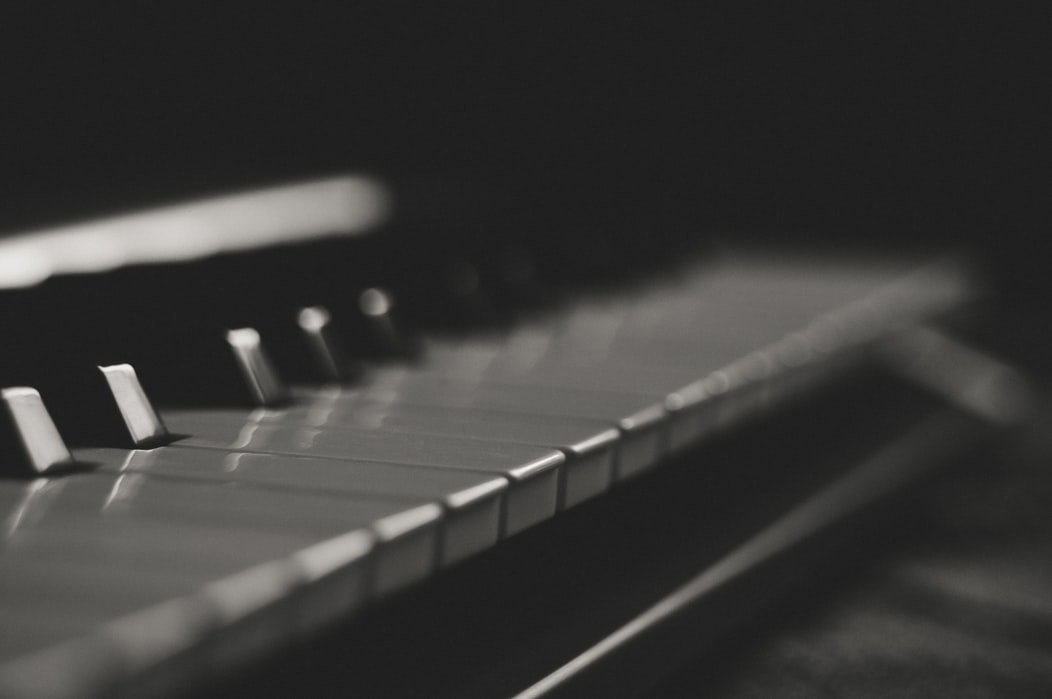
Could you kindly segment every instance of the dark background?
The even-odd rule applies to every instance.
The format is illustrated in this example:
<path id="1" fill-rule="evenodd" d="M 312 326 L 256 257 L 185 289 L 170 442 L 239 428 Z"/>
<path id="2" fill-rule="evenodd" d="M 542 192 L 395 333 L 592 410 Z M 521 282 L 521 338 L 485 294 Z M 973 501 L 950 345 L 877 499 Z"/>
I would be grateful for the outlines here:
<path id="1" fill-rule="evenodd" d="M 447 221 L 469 220 L 498 234 L 505 225 L 564 233 L 578 226 L 619 225 L 656 236 L 669 225 L 711 231 L 758 231 L 795 240 L 821 234 L 837 240 L 979 242 L 1007 258 L 1033 257 L 1048 221 L 1047 114 L 1040 106 L 1051 77 L 1047 59 L 1048 10 L 996 3 L 742 3 L 550 3 L 208 3 L 70 4 L 62 9 L 4 10 L 0 40 L 0 232 L 232 187 L 348 168 L 383 173 L 407 194 L 402 202 Z"/>

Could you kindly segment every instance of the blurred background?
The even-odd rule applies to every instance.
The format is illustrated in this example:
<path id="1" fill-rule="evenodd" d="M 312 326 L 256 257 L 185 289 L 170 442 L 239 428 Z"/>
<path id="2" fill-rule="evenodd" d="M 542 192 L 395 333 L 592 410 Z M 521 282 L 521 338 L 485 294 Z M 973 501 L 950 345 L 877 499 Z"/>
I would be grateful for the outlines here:
<path id="1" fill-rule="evenodd" d="M 3 98 L 0 113 L 0 232 L 187 196 L 334 170 L 363 170 L 387 176 L 405 196 L 400 209 L 429 222 L 488 230 L 516 225 L 531 236 L 606 225 L 654 235 L 674 227 L 702 233 L 746 232 L 795 239 L 821 235 L 839 240 L 977 242 L 1014 258 L 1036 248 L 1048 219 L 1047 116 L 1042 97 L 1048 88 L 1048 11 L 997 4 L 830 2 L 791 4 L 755 2 L 549 4 L 324 3 L 94 4 L 4 9 L 0 46 Z"/>

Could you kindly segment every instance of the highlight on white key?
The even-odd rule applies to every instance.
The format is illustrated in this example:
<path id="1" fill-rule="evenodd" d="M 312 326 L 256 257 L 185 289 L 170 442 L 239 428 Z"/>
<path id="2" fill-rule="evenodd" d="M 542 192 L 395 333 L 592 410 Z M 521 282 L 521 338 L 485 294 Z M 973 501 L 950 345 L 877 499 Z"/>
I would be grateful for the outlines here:
<path id="1" fill-rule="evenodd" d="M 41 475 L 62 467 L 71 465 L 74 460 L 36 389 L 29 387 L 18 386 L 0 389 L 0 418 L 4 423 L 0 428 L 6 433 L 4 441 L 17 441 L 21 449 L 23 458 L 9 462 L 11 455 L 5 454 L 0 465 L 0 471 L 23 471 L 23 474 Z"/>
<path id="2" fill-rule="evenodd" d="M 128 265 L 187 261 L 224 253 L 249 250 L 279 244 L 292 244 L 320 238 L 366 234 L 388 216 L 391 198 L 387 188 L 375 178 L 358 175 L 340 175 L 224 195 L 10 236 L 0 241 L 0 289 L 32 286 L 60 274 L 100 272 Z"/>
<path id="3" fill-rule="evenodd" d="M 108 386 L 127 429 L 129 437 L 137 449 L 152 446 L 166 439 L 168 435 L 167 429 L 146 394 L 133 367 L 128 363 L 98 367 Z"/>

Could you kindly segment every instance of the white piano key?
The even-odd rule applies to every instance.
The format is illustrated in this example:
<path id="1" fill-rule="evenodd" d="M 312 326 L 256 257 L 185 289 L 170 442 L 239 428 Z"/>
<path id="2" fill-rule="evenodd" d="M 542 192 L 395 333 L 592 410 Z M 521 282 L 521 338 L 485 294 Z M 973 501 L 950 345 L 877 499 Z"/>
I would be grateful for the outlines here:
<path id="1" fill-rule="evenodd" d="M 55 644 L 4 662 L 0 660 L 0 696 L 22 699 L 77 699 L 87 696 L 105 696 L 124 675 L 124 665 L 118 649 L 100 634 L 68 638 Z"/>
<path id="2" fill-rule="evenodd" d="M 257 571 L 249 579 L 262 590 L 279 591 L 288 614 L 265 614 L 263 621 L 277 635 L 289 633 L 288 624 L 297 624 L 295 594 L 329 575 L 353 576 L 362 591 L 368 576 L 379 593 L 389 591 L 421 578 L 433 568 L 439 507 L 333 497 L 166 480 L 140 474 L 124 474 L 115 478 L 92 474 L 63 478 L 58 493 L 9 532 L 0 559 L 0 588 L 18 592 L 2 599 L 20 599 L 18 608 L 7 608 L 5 618 L 24 611 L 36 623 L 42 613 L 60 613 L 58 631 L 86 628 L 157 602 L 184 594 L 211 580 L 223 580 L 251 568 Z M 209 593 L 207 601 L 220 617 L 236 617 L 243 612 L 220 593 Z M 344 568 L 325 572 L 313 546 L 328 539 L 327 566 L 339 561 L 333 549 L 342 540 Z M 366 568 L 361 536 L 379 541 L 376 568 L 370 573 Z M 84 589 L 68 585 L 71 578 L 82 585 L 93 578 L 99 582 Z M 234 595 L 242 604 L 249 594 L 247 589 Z M 348 538 L 347 532 L 365 529 L 372 531 Z M 7 481 L 0 485 L 7 490 L 18 485 Z M 217 589 L 226 591 L 233 582 L 225 582 Z"/>
<path id="3" fill-rule="evenodd" d="M 446 436 L 380 432 L 375 430 L 323 430 L 306 427 L 284 427 L 257 423 L 219 422 L 210 419 L 198 420 L 192 413 L 164 414 L 173 432 L 190 435 L 177 443 L 182 446 L 266 452 L 344 460 L 380 461 L 503 475 L 509 480 L 503 524 L 503 534 L 512 535 L 552 517 L 557 508 L 559 476 L 565 457 L 560 451 L 538 447 L 452 438 Z"/>
<path id="4" fill-rule="evenodd" d="M 203 601 L 194 597 L 176 597 L 145 608 L 101 625 L 92 636 L 112 645 L 119 661 L 120 693 L 126 696 L 147 697 L 161 697 L 179 688 L 187 689 L 203 679 L 208 671 L 210 663 L 207 645 L 213 641 L 212 634 L 224 632 L 216 628 L 215 614 Z"/>
<path id="5" fill-rule="evenodd" d="M 474 409 L 451 409 L 429 406 L 374 404 L 352 413 L 327 411 L 325 398 L 319 398 L 284 409 L 248 411 L 228 410 L 193 411 L 193 419 L 246 424 L 257 422 L 274 425 L 301 425 L 326 429 L 366 429 L 436 435 L 524 445 L 544 446 L 561 450 L 566 457 L 560 488 L 559 508 L 572 506 L 604 492 L 611 484 L 619 443 L 619 431 L 607 423 L 592 420 L 521 414 L 498 413 Z"/>
<path id="6" fill-rule="evenodd" d="M 610 487 L 619 445 L 619 431 L 608 424 L 599 421 L 534 415 L 508 414 L 468 409 L 456 410 L 423 406 L 391 405 L 366 409 L 344 416 L 337 415 L 321 426 L 328 428 L 373 428 L 387 431 L 454 436 L 491 441 L 552 447 L 561 450 L 566 457 L 560 491 L 560 508 L 570 507 L 602 493 Z"/>
<path id="7" fill-rule="evenodd" d="M 363 530 L 354 530 L 309 546 L 294 553 L 291 558 L 309 587 L 309 593 L 303 596 L 296 622 L 299 632 L 306 635 L 328 627 L 344 618 L 366 600 L 370 593 L 368 576 L 363 573 L 364 563 L 374 546 L 374 537 Z"/>
<path id="8" fill-rule="evenodd" d="M 508 487 L 507 479 L 499 475 L 378 462 L 324 459 L 311 457 L 183 447 L 177 444 L 157 449 L 129 451 L 105 449 L 83 449 L 75 451 L 86 464 L 95 464 L 112 472 L 139 472 L 171 477 L 201 479 L 217 483 L 236 483 L 335 496 L 344 494 L 358 497 L 376 495 L 382 498 L 398 498 L 409 504 L 439 503 L 445 510 L 440 533 L 440 558 L 443 565 L 451 564 L 494 545 L 499 538 L 504 497 Z"/>
<path id="9" fill-rule="evenodd" d="M 366 406 L 384 403 L 488 410 L 510 414 L 551 415 L 605 422 L 619 428 L 621 435 L 617 473 L 618 477 L 631 475 L 654 466 L 664 453 L 666 418 L 663 393 L 652 396 L 620 392 L 563 387 L 448 380 L 433 376 L 405 373 L 396 380 L 359 390 L 347 390 L 337 395 L 328 407 L 334 416 L 354 413 Z M 296 396 L 301 400 L 309 400 L 324 393 L 301 390 Z"/>

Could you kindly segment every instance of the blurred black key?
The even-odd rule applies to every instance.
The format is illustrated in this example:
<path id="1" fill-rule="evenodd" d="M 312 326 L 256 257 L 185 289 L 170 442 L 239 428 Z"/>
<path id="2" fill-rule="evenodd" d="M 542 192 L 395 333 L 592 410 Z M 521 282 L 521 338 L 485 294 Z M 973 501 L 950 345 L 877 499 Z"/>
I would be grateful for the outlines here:
<path id="1" fill-rule="evenodd" d="M 276 406 L 289 401 L 288 389 L 263 347 L 261 335 L 253 328 L 246 327 L 229 330 L 226 334 L 226 340 L 233 352 L 237 366 L 257 405 L 262 406 Z"/>
<path id="2" fill-rule="evenodd" d="M 330 382 L 343 383 L 357 378 L 362 373 L 362 367 L 348 356 L 342 339 L 329 310 L 322 306 L 310 306 L 300 309 L 296 315 L 296 324 L 300 332 L 301 345 L 306 351 L 304 357 L 292 360 L 298 365 L 303 365 L 302 370 L 298 367 L 286 371 L 287 375 L 295 379 L 304 375 L 313 376 L 316 382 Z"/>
<path id="3" fill-rule="evenodd" d="M 361 348 L 366 355 L 376 359 L 411 359 L 417 357 L 422 350 L 421 340 L 415 332 L 406 326 L 396 307 L 396 300 L 390 291 L 379 287 L 371 287 L 361 292 L 358 297 L 358 306 L 362 334 L 360 338 Z"/>
<path id="4" fill-rule="evenodd" d="M 489 291 L 485 286 L 476 265 L 466 258 L 454 257 L 447 260 L 441 267 L 438 286 L 435 297 L 444 308 L 435 309 L 433 313 L 438 318 L 446 317 L 453 327 L 462 330 L 477 329 L 495 325 L 501 320 L 501 316 Z"/>

